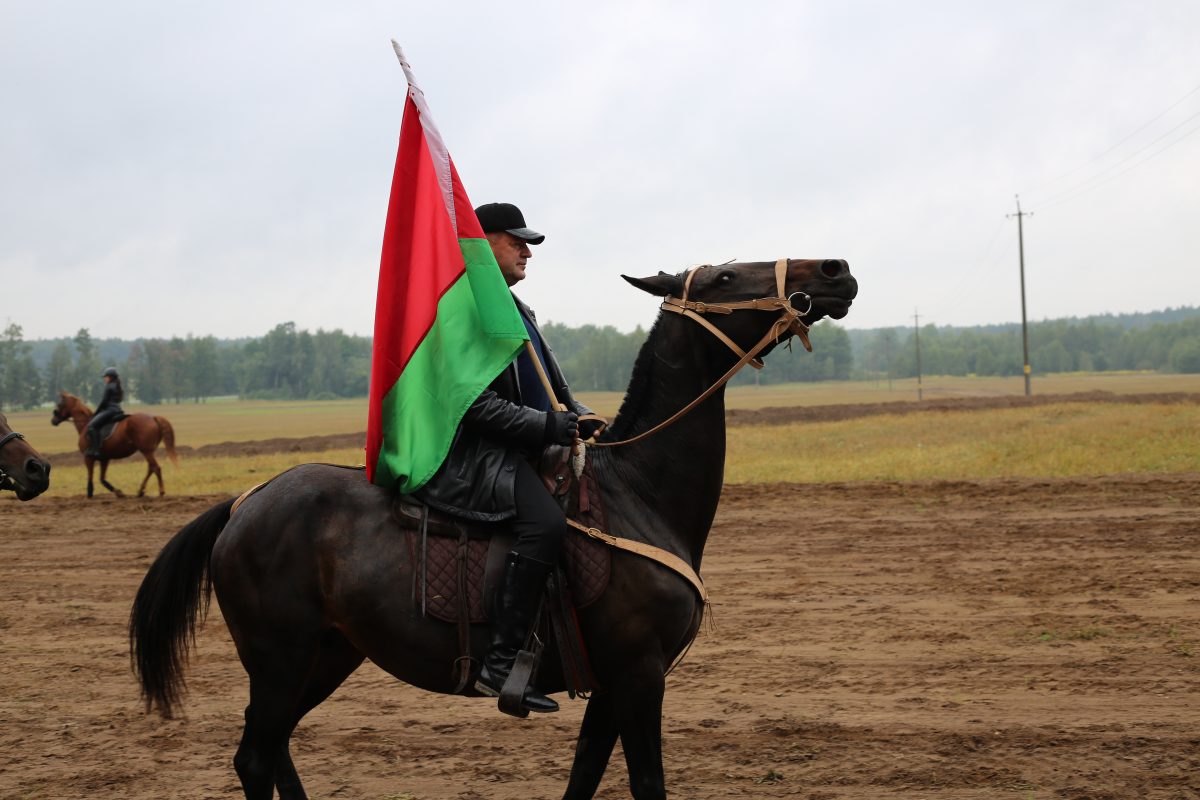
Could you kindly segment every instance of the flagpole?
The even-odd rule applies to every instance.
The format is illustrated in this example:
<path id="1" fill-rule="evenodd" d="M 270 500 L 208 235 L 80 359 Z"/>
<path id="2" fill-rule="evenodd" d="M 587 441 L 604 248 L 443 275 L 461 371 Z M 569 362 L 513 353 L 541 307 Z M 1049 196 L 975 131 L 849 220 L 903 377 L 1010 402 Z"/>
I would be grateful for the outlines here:
<path id="1" fill-rule="evenodd" d="M 552 406 L 559 411 L 567 411 L 567 407 L 558 401 L 556 394 L 540 359 L 536 354 L 531 341 L 527 339 L 524 344 L 527 352 L 532 361 L 543 386 L 550 400 Z"/>

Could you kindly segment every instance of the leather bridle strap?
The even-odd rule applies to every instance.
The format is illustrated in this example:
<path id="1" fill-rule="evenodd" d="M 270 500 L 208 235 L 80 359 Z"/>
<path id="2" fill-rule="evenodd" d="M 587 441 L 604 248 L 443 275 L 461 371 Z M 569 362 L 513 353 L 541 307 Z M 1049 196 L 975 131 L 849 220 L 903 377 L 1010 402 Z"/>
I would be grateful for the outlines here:
<path id="1" fill-rule="evenodd" d="M 589 447 L 612 447 L 628 445 L 643 440 L 674 423 L 712 395 L 722 387 L 748 363 L 761 367 L 762 363 L 755 356 L 788 331 L 800 337 L 807 350 L 811 351 L 811 344 L 807 335 L 810 328 L 800 319 L 804 313 L 792 307 L 790 296 L 785 295 L 787 258 L 777 260 L 775 267 L 777 296 L 746 301 L 716 304 L 703 303 L 687 299 L 693 277 L 700 267 L 690 270 L 685 280 L 682 298 L 666 297 L 661 306 L 662 310 L 677 313 L 698 322 L 740 356 L 735 365 L 699 396 L 669 418 L 636 436 L 617 442 L 584 442 Z M 744 351 L 726 335 L 702 317 L 706 313 L 730 314 L 738 310 L 779 311 L 780 316 L 762 338 L 748 351 Z"/>
<path id="2" fill-rule="evenodd" d="M 15 431 L 13 431 L 0 438 L 0 449 L 11 441 L 19 439 L 24 441 L 25 437 L 23 435 Z"/>
<path id="3" fill-rule="evenodd" d="M 654 561 L 673 571 L 688 581 L 695 589 L 706 606 L 709 602 L 708 593 L 699 574 L 683 559 L 668 551 L 646 543 L 614 536 L 598 529 L 587 526 L 568 518 L 568 524 L 588 536 L 615 548 L 631 552 Z"/>

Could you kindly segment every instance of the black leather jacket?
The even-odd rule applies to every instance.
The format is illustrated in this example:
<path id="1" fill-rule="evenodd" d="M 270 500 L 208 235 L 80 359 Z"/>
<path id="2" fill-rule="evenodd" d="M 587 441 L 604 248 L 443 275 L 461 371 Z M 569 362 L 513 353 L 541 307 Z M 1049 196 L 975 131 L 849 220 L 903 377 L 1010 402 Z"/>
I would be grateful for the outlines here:
<path id="1" fill-rule="evenodd" d="M 515 359 L 468 408 L 453 441 L 449 454 L 437 473 L 414 495 L 432 507 L 462 518 L 484 521 L 499 521 L 515 517 L 514 483 L 516 458 L 530 459 L 539 456 L 544 446 L 547 413 L 523 406 Z M 579 414 L 591 414 L 590 410 L 574 399 L 550 347 L 542 336 L 547 358 L 547 372 L 559 401 Z M 541 334 L 533 314 L 518 298 L 517 304 Z"/>
<path id="2" fill-rule="evenodd" d="M 103 412 L 115 412 L 117 414 L 123 413 L 119 404 L 123 399 L 123 391 L 119 383 L 113 381 L 105 384 L 102 399 L 95 412 L 97 415 Z"/>

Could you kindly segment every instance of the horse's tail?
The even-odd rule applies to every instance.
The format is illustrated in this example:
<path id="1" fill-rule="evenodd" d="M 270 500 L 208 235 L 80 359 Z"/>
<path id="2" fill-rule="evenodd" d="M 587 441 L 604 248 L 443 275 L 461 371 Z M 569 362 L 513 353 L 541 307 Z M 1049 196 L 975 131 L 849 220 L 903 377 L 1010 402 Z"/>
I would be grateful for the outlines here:
<path id="1" fill-rule="evenodd" d="M 173 464 L 178 466 L 178 457 L 175 448 L 175 440 L 173 428 L 171 424 L 165 417 L 155 416 L 154 419 L 159 428 L 166 451 Z"/>
<path id="2" fill-rule="evenodd" d="M 234 499 L 230 499 L 211 508 L 181 529 L 164 547 L 148 571 L 136 595 L 129 621 L 130 655 L 148 710 L 156 706 L 164 717 L 170 717 L 181 698 L 185 684 L 183 671 L 190 649 L 194 646 L 197 621 L 203 621 L 211 597 L 212 581 L 209 569 L 211 553 L 217 539 L 229 520 Z"/>

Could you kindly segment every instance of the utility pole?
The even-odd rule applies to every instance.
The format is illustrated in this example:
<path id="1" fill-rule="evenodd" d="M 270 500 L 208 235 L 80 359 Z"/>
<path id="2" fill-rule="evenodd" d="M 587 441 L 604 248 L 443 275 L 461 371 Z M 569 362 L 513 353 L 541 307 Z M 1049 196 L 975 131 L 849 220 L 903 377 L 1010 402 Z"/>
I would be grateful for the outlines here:
<path id="1" fill-rule="evenodd" d="M 1019 203 L 1019 195 L 1016 196 L 1017 213 L 1010 215 L 1006 215 L 1010 218 L 1014 216 L 1018 219 L 1019 253 L 1021 300 L 1022 337 L 1023 341 L 1023 367 L 1025 394 L 1028 398 L 1031 394 L 1031 369 L 1029 355 L 1026 306 L 1025 277 L 1023 243 L 1023 216 L 1032 216 L 1032 212 L 1022 212 Z"/>
<path id="2" fill-rule="evenodd" d="M 919 337 L 919 317 L 916 309 L 914 309 L 914 334 L 916 349 L 917 383 L 918 401 L 922 401 L 922 376 Z"/>

